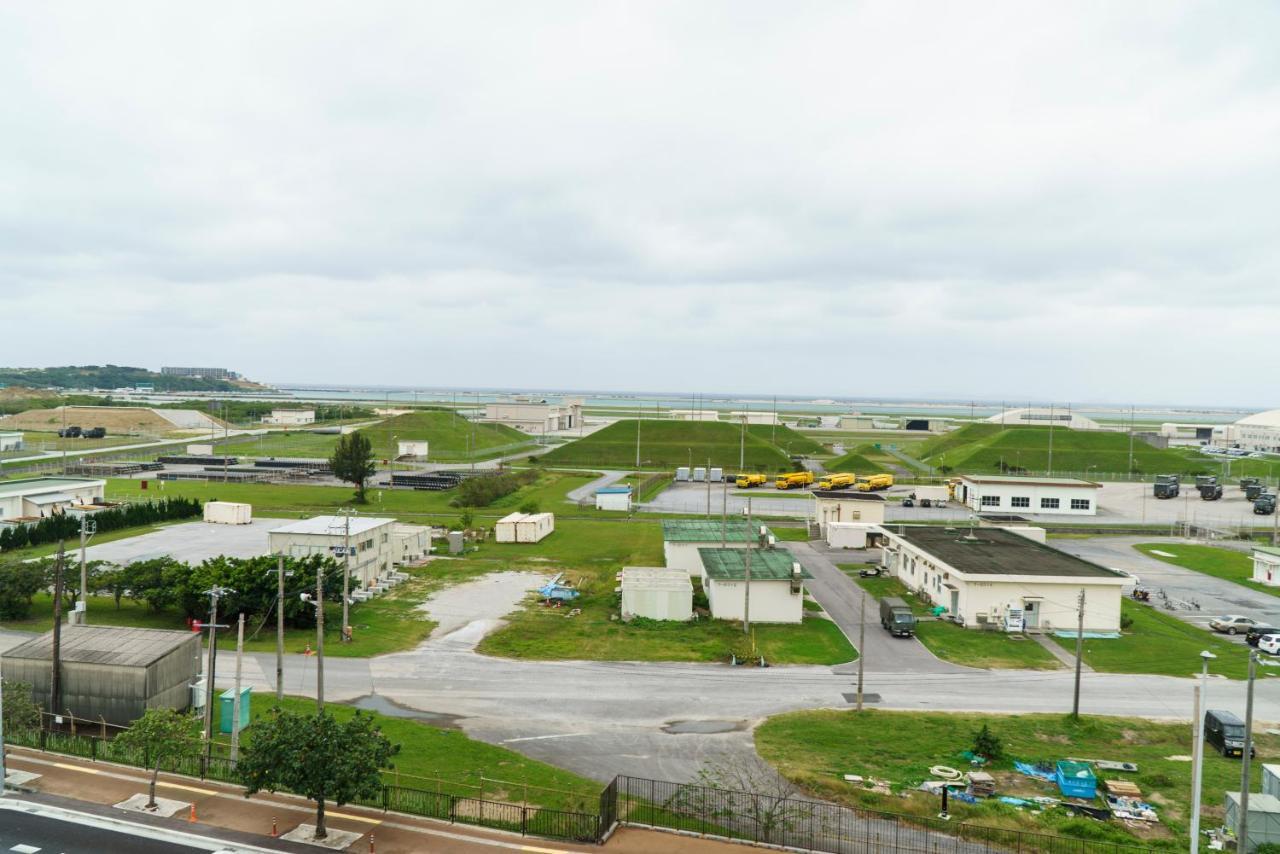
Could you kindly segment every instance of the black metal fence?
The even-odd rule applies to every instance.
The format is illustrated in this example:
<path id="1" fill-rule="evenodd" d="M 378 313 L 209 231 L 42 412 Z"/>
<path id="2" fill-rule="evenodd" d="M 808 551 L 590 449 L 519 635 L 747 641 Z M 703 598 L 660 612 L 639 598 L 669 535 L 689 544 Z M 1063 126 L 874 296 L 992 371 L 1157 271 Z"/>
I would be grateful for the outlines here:
<path id="1" fill-rule="evenodd" d="M 613 783 L 617 821 L 626 824 L 834 854 L 1033 854 L 1145 854 L 1150 846 L 1077 839 L 846 807 L 829 803 L 638 778 L 618 777 Z"/>

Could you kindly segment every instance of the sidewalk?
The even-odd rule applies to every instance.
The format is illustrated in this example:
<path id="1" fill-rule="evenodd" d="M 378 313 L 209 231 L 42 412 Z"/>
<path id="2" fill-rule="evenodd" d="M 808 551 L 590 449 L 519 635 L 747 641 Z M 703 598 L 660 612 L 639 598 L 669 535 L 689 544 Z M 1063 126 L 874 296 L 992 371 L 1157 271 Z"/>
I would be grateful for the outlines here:
<path id="1" fill-rule="evenodd" d="M 198 822 L 189 822 L 189 808 L 168 819 L 117 809 L 112 806 L 148 789 L 149 774 L 138 769 L 13 747 L 6 756 L 9 770 L 41 775 L 22 787 L 34 793 L 26 798 L 99 815 L 112 815 L 149 826 L 216 836 L 232 843 L 285 852 L 313 852 L 327 850 L 319 846 L 286 841 L 269 836 L 274 822 L 280 836 L 303 824 L 314 824 L 315 805 L 294 796 L 263 793 L 245 799 L 242 788 L 161 773 L 156 796 L 194 804 Z M 656 851 L 720 854 L 741 849 L 737 845 L 633 828 L 619 828 L 604 846 L 582 845 L 522 836 L 350 805 L 336 808 L 326 808 L 326 822 L 330 831 L 343 830 L 359 835 L 348 847 L 333 850 L 395 854 L 428 851 L 440 854 L 494 854 L 505 850 L 550 854 L 603 851 L 613 854 L 645 854 Z"/>

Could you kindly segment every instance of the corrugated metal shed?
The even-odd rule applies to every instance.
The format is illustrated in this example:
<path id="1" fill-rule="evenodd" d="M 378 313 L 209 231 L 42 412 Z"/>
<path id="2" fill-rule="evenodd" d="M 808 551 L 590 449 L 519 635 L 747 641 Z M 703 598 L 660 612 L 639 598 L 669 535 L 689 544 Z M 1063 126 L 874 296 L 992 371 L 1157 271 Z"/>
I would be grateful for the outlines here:
<path id="1" fill-rule="evenodd" d="M 733 580 L 746 579 L 746 549 L 700 548 L 699 552 L 707 576 L 712 579 Z M 789 551 L 782 549 L 753 549 L 751 557 L 752 578 L 757 581 L 772 580 L 788 580 L 792 578 L 792 565 L 797 562 Z M 801 577 L 807 579 L 813 576 L 801 567 Z"/>
<path id="2" fill-rule="evenodd" d="M 753 526 L 748 526 L 746 519 L 734 518 L 726 521 L 724 525 L 718 520 L 663 520 L 663 539 L 667 542 L 720 542 L 724 531 L 723 539 L 729 542 L 745 542 L 752 541 Z"/>

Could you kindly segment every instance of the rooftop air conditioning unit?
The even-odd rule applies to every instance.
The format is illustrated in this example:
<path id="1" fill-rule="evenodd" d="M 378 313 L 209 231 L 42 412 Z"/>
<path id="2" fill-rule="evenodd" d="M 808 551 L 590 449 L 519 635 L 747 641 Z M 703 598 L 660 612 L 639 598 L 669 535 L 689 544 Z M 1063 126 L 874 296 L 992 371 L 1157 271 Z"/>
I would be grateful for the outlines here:
<path id="1" fill-rule="evenodd" d="M 802 566 L 797 562 L 793 562 L 791 570 L 791 594 L 799 594 L 802 589 Z"/>

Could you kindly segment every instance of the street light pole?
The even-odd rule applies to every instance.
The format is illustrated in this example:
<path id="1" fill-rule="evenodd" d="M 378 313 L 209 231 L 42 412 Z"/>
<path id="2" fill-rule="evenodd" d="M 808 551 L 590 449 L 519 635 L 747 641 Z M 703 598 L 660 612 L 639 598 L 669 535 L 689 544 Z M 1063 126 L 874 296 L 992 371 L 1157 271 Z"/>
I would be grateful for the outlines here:
<path id="1" fill-rule="evenodd" d="M 1255 684 L 1258 655 L 1256 651 L 1251 651 L 1249 655 L 1248 677 L 1246 703 L 1245 728 L 1241 764 L 1242 781 L 1241 782 L 1239 816 L 1237 836 L 1237 850 L 1248 851 L 1248 825 L 1249 793 L 1251 781 L 1250 767 L 1251 763 L 1254 688 Z"/>
<path id="2" fill-rule="evenodd" d="M 751 507 L 751 499 L 749 496 L 746 501 L 746 508 L 748 540 L 746 544 L 745 558 L 744 620 L 744 634 L 750 635 L 750 592 L 752 573 L 752 554 L 755 538 L 754 534 Z"/>
<path id="3" fill-rule="evenodd" d="M 1199 854 L 1200 821 L 1203 761 L 1203 710 L 1207 705 L 1207 673 L 1210 660 L 1215 659 L 1215 655 L 1206 650 L 1199 653 L 1202 660 L 1202 669 L 1200 684 L 1196 686 L 1195 719 L 1193 723 L 1193 774 L 1192 809 L 1190 833 L 1190 854 Z"/>
<path id="4" fill-rule="evenodd" d="M 284 554 L 278 555 L 277 574 L 278 587 L 277 608 L 276 680 L 276 696 L 279 703 L 283 698 L 283 664 L 284 642 Z"/>

